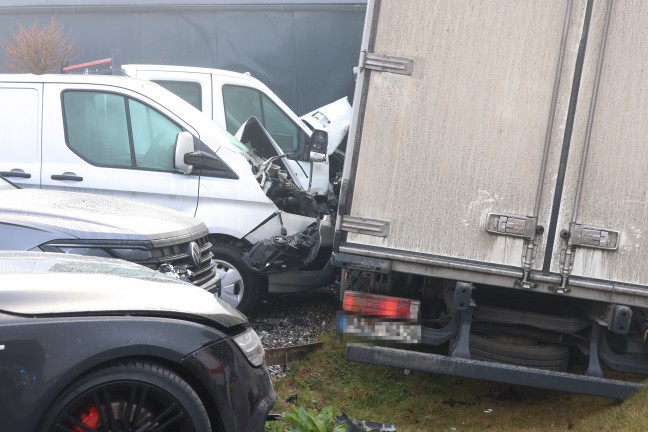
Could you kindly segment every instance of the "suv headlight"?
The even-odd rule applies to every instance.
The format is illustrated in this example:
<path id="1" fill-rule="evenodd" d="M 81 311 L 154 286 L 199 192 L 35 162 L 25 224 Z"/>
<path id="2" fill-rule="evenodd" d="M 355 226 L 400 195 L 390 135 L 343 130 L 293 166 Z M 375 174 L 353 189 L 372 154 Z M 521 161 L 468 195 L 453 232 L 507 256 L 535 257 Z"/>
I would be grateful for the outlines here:
<path id="1" fill-rule="evenodd" d="M 141 247 L 116 247 L 109 245 L 98 245 L 84 244 L 82 245 L 50 243 L 41 245 L 40 249 L 46 252 L 60 252 L 70 254 L 111 258 L 120 258 L 128 261 L 140 263 L 146 266 L 146 262 L 151 259 L 151 250 Z"/>
<path id="2" fill-rule="evenodd" d="M 40 248 L 47 252 L 59 252 L 69 254 L 75 254 L 79 255 L 100 257 L 109 258 L 116 258 L 106 250 L 102 248 L 90 247 L 78 247 L 56 246 L 44 245 Z"/>
<path id="3" fill-rule="evenodd" d="M 264 361 L 265 352 L 259 337 L 253 329 L 248 329 L 248 330 L 232 338 L 233 339 L 250 362 L 253 365 L 257 367 L 262 365 Z"/>

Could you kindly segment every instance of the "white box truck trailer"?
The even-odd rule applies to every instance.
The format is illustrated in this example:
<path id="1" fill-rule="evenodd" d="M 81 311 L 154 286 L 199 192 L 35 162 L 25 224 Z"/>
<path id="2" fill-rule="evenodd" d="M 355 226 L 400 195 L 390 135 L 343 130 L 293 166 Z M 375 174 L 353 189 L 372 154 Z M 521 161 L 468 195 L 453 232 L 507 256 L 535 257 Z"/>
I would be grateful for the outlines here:
<path id="1" fill-rule="evenodd" d="M 623 399 L 640 387 L 635 383 L 604 378 L 605 369 L 648 374 L 646 339 L 648 332 L 648 184 L 643 177 L 648 165 L 648 5 L 645 1 L 581 0 L 531 1 L 369 0 L 334 241 L 335 263 L 342 268 L 341 289 L 343 308 L 337 323 L 340 333 L 432 345 L 448 344 L 448 355 L 428 354 L 415 350 L 348 344 L 347 356 L 350 360 Z M 588 365 L 586 374 L 567 373 L 568 363 L 580 357 Z"/>

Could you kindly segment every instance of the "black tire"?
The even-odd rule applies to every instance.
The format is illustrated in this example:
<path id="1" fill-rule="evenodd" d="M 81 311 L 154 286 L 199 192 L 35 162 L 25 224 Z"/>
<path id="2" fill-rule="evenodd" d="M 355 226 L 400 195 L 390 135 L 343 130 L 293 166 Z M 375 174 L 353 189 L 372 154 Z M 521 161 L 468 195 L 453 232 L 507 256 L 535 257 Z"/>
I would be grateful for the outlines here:
<path id="1" fill-rule="evenodd" d="M 214 243 L 211 249 L 218 271 L 221 277 L 221 290 L 219 294 L 220 298 L 246 315 L 250 315 L 254 313 L 264 293 L 265 279 L 252 271 L 244 262 L 242 258 L 242 251 L 232 245 L 221 243 Z"/>
<path id="2" fill-rule="evenodd" d="M 480 335 L 471 333 L 469 340 L 470 351 L 472 359 L 497 362 L 521 366 L 537 368 L 548 370 L 563 371 L 567 369 L 569 358 L 569 350 L 567 346 L 539 342 L 525 337 L 500 334 L 494 335 Z"/>
<path id="3" fill-rule="evenodd" d="M 87 374 L 79 379 L 70 386 L 57 398 L 43 418 L 39 431 L 70 430 L 91 431 L 108 430 L 128 432 L 133 431 L 153 431 L 165 424 L 165 432 L 209 432 L 211 428 L 208 415 L 199 397 L 189 384 L 172 371 L 156 364 L 145 362 L 128 361 L 115 363 Z"/>

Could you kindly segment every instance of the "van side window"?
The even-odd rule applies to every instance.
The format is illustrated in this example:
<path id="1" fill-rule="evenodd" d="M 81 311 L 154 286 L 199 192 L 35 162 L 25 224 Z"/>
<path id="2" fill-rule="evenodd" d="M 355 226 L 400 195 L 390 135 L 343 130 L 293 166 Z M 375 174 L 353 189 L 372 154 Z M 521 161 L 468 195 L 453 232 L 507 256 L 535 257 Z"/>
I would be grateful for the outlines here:
<path id="1" fill-rule="evenodd" d="M 65 92 L 63 96 L 67 139 L 69 146 L 88 161 L 110 166 L 131 166 L 130 148 L 126 120 L 126 111 L 123 97 L 114 94 L 90 92 Z"/>
<path id="2" fill-rule="evenodd" d="M 284 153 L 289 154 L 298 152 L 299 134 L 299 128 L 275 103 L 264 94 L 258 90 L 246 87 L 230 85 L 226 85 L 222 88 L 227 131 L 232 134 L 236 133 L 240 127 L 249 117 L 254 116 L 259 120 Z"/>
<path id="3" fill-rule="evenodd" d="M 181 98 L 196 108 L 202 111 L 202 86 L 197 82 L 177 81 L 155 80 L 151 81 L 163 87 Z"/>
<path id="4" fill-rule="evenodd" d="M 258 91 L 251 88 L 229 85 L 225 85 L 222 90 L 227 131 L 234 135 L 248 118 L 254 116 L 263 124 L 263 118 L 260 95 Z"/>
<path id="5" fill-rule="evenodd" d="M 129 103 L 136 166 L 146 168 L 160 169 L 171 172 L 174 168 L 174 156 L 177 133 L 181 132 L 181 128 L 158 112 L 139 102 L 131 99 Z"/>
<path id="6" fill-rule="evenodd" d="M 94 165 L 172 171 L 174 167 L 174 153 L 176 134 L 181 131 L 180 127 L 153 109 L 139 102 L 117 94 L 89 91 L 65 91 L 63 97 L 66 137 L 68 146 L 83 159 Z"/>
<path id="7" fill-rule="evenodd" d="M 271 100 L 264 94 L 262 97 L 262 103 L 264 115 L 264 126 L 268 132 L 283 151 L 287 154 L 297 154 L 299 145 L 299 129 L 291 119 Z"/>

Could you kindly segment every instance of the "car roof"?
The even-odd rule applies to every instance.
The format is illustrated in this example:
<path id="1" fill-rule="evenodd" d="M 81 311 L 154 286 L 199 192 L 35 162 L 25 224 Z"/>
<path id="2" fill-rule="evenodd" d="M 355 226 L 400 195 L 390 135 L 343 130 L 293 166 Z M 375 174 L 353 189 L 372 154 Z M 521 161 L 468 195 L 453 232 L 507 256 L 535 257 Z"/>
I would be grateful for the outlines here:
<path id="1" fill-rule="evenodd" d="M 44 74 L 40 75 L 30 74 L 0 74 L 0 82 L 31 83 L 77 83 L 114 85 L 136 89 L 150 83 L 147 81 L 125 76 L 112 75 L 72 74 Z"/>

